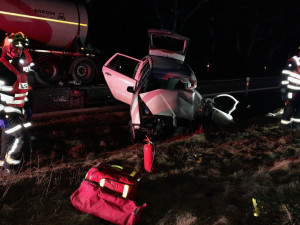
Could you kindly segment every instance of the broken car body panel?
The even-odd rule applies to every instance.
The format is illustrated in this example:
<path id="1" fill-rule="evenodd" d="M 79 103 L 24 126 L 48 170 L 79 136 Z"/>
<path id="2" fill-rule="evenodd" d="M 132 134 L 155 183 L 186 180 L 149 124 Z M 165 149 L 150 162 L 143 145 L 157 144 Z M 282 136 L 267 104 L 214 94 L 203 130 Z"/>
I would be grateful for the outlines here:
<path id="1" fill-rule="evenodd" d="M 232 96 L 227 94 L 221 94 L 217 96 L 216 95 L 213 99 L 213 103 L 214 102 L 219 98 L 221 98 L 223 97 L 231 99 L 233 103 L 232 107 L 227 110 L 222 111 L 214 106 L 213 105 L 212 112 L 212 120 L 218 125 L 227 125 L 234 122 L 231 114 L 234 110 L 235 112 L 236 107 L 239 102 L 239 101 Z"/>
<path id="2" fill-rule="evenodd" d="M 185 118 L 191 120 L 195 117 L 195 113 L 197 112 L 200 107 L 201 97 L 198 93 L 191 91 L 178 91 L 158 89 L 156 90 L 140 94 L 141 99 L 146 105 L 149 109 L 153 115 L 160 115 L 165 116 L 180 117 Z"/>
<path id="3" fill-rule="evenodd" d="M 197 120 L 204 115 L 203 109 L 208 109 L 213 120 L 218 124 L 224 125 L 233 122 L 231 114 L 233 110 L 224 111 L 214 106 L 214 100 L 221 97 L 227 97 L 232 98 L 234 109 L 238 101 L 231 96 L 218 96 L 207 101 L 203 98 L 196 88 L 197 84 L 196 76 L 188 64 L 183 61 L 186 54 L 189 39 L 171 32 L 156 30 L 149 30 L 148 34 L 150 39 L 149 54 L 140 60 L 118 53 L 111 57 L 103 67 L 103 73 L 106 81 L 114 97 L 123 102 L 130 105 L 131 123 L 131 130 L 133 133 L 137 130 L 156 132 L 163 127 L 170 127 L 189 126 L 193 121 Z M 180 46 L 176 48 L 164 48 L 156 43 L 160 36 L 165 40 L 171 41 L 176 38 L 175 44 L 181 42 Z"/>

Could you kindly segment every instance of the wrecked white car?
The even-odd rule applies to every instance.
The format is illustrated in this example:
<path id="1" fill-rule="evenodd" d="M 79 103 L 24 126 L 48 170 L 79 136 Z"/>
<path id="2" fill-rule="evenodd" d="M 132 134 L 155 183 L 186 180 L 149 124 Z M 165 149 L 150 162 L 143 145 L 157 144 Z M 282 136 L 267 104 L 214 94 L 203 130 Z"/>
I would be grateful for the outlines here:
<path id="1" fill-rule="evenodd" d="M 131 116 L 130 127 L 133 141 L 139 137 L 143 138 L 145 134 L 152 136 L 172 135 L 177 130 L 195 128 L 201 124 L 205 119 L 212 119 L 219 123 L 226 124 L 233 121 L 231 113 L 235 108 L 238 101 L 231 96 L 225 95 L 216 97 L 228 97 L 234 100 L 233 107 L 226 112 L 217 109 L 214 105 L 216 98 L 208 99 L 204 99 L 196 89 L 197 85 L 196 77 L 193 71 L 184 61 L 189 41 L 186 37 L 164 30 L 148 30 L 149 42 L 149 54 L 140 60 L 118 53 L 112 56 L 103 66 L 102 71 L 108 86 L 113 96 L 118 100 L 130 105 L 130 112 Z"/>

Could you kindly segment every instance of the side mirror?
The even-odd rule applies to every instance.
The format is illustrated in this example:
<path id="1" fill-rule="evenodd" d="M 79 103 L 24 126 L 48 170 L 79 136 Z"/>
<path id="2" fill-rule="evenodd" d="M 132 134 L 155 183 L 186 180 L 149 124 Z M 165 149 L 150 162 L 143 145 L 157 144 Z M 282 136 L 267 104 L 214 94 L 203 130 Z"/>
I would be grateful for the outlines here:
<path id="1" fill-rule="evenodd" d="M 127 89 L 127 91 L 131 93 L 135 93 L 133 86 L 128 86 Z"/>

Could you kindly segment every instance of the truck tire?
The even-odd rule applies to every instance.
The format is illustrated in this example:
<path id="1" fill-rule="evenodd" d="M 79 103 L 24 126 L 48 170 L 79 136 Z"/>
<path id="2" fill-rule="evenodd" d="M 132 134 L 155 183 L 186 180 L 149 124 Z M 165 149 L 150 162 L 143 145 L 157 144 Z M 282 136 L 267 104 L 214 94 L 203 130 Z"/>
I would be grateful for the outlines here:
<path id="1" fill-rule="evenodd" d="M 90 83 L 94 80 L 98 73 L 96 64 L 89 58 L 85 57 L 79 57 L 81 58 L 77 58 L 72 64 L 70 68 L 70 72 L 74 80 L 77 81 L 81 82 L 82 84 L 86 84 Z"/>
<path id="2" fill-rule="evenodd" d="M 35 77 L 37 81 L 41 84 L 49 84 L 58 83 L 63 78 L 64 72 L 62 64 L 60 62 L 59 58 L 52 55 L 43 55 L 37 59 L 35 64 L 36 64 L 35 70 L 36 72 Z"/>

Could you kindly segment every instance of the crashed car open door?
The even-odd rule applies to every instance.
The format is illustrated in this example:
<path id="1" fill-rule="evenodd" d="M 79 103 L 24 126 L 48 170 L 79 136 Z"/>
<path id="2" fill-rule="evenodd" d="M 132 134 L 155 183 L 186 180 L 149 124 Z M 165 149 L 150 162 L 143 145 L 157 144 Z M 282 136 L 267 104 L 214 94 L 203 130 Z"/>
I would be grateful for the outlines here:
<path id="1" fill-rule="evenodd" d="M 116 99 L 130 105 L 133 97 L 133 93 L 128 91 L 128 87 L 135 87 L 138 81 L 135 78 L 136 70 L 141 61 L 132 57 L 127 56 L 119 53 L 114 54 L 105 64 L 102 69 L 104 77 L 111 92 L 115 99 Z"/>
<path id="2" fill-rule="evenodd" d="M 148 29 L 149 45 L 149 54 L 140 60 L 118 53 L 111 57 L 104 65 L 102 69 L 107 84 L 115 99 L 130 105 L 130 112 L 131 116 L 130 127 L 131 136 L 133 141 L 138 139 L 144 137 L 144 134 L 155 136 L 169 135 L 175 133 L 179 130 L 188 130 L 191 128 L 197 128 L 199 124 L 206 120 L 212 120 L 219 124 L 229 124 L 234 121 L 231 114 L 234 110 L 238 102 L 236 99 L 228 95 L 219 95 L 210 99 L 203 98 L 197 89 L 197 80 L 195 74 L 185 61 L 189 40 L 188 38 L 169 31 L 164 30 Z M 226 103 L 221 109 L 218 105 L 223 106 L 224 98 L 231 100 L 228 104 L 233 106 L 228 108 Z"/>

